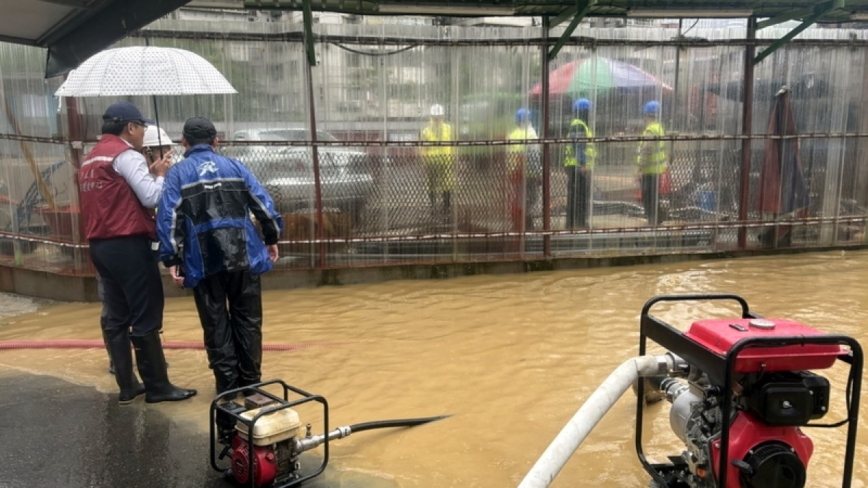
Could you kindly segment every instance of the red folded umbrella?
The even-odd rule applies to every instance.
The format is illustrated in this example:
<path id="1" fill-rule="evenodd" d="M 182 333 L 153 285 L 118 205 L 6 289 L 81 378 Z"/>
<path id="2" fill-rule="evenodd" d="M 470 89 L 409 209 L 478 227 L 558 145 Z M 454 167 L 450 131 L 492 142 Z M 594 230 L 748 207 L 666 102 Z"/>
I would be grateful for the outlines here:
<path id="1" fill-rule="evenodd" d="M 810 203 L 807 186 L 801 162 L 798 139 L 766 139 L 765 150 L 761 172 L 758 208 L 761 212 L 778 214 L 799 213 L 806 211 Z M 774 135 L 797 135 L 795 119 L 792 109 L 789 92 L 785 91 L 777 95 L 768 128 L 768 133 Z"/>
<path id="2" fill-rule="evenodd" d="M 761 170 L 758 208 L 766 217 L 771 213 L 776 219 L 784 215 L 794 218 L 802 218 L 807 216 L 810 202 L 807 185 L 801 162 L 798 139 L 767 139 L 765 143 L 764 159 Z M 797 135 L 795 120 L 791 105 L 791 100 L 788 90 L 783 90 L 777 94 L 767 133 L 774 135 Z M 788 238 L 783 239 L 791 230 L 792 225 L 779 225 L 776 234 L 773 228 L 763 232 L 759 238 L 764 245 L 775 245 L 789 242 Z"/>

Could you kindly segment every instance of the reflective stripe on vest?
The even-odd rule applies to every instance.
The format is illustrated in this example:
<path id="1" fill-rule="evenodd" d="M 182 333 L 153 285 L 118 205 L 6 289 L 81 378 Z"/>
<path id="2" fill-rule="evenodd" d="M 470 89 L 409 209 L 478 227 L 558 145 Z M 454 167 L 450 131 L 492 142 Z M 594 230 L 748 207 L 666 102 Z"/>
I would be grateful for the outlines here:
<path id="1" fill-rule="evenodd" d="M 579 165 L 578 158 L 574 157 L 579 148 L 574 149 L 574 146 L 584 145 L 585 164 L 582 166 L 589 170 L 594 169 L 597 156 L 594 142 L 581 143 L 568 144 L 565 149 L 565 167 L 574 167 Z M 592 131 L 585 122 L 580 119 L 574 119 L 571 124 L 569 137 L 575 139 L 581 137 L 591 138 L 594 137 Z M 579 133 L 579 129 L 582 129 L 583 136 Z"/>
<path id="2" fill-rule="evenodd" d="M 85 236 L 89 240 L 138 235 L 145 235 L 152 239 L 155 239 L 155 230 L 154 211 L 143 206 L 129 184 L 113 167 L 113 161 L 122 153 L 134 150 L 131 146 L 116 136 L 105 133 L 93 149 L 85 158 L 85 163 L 78 174 L 79 194 L 81 217 L 84 221 Z"/>
<path id="3" fill-rule="evenodd" d="M 421 131 L 421 138 L 423 142 L 439 142 L 454 141 L 452 128 L 448 123 L 436 124 L 431 123 Z M 452 156 L 454 148 L 450 146 L 428 146 L 420 148 L 423 156 Z M 437 161 L 447 161 L 451 163 L 451 158 L 437 158 Z"/>
<path id="4" fill-rule="evenodd" d="M 640 167 L 641 174 L 663 174 L 667 169 L 665 149 L 665 141 L 660 140 L 658 141 L 640 141 L 638 150 L 637 163 Z M 663 127 L 660 123 L 655 122 L 648 125 L 643 133 L 643 137 L 663 137 L 665 134 Z M 650 155 L 642 154 L 646 144 L 651 144 L 654 150 Z"/>

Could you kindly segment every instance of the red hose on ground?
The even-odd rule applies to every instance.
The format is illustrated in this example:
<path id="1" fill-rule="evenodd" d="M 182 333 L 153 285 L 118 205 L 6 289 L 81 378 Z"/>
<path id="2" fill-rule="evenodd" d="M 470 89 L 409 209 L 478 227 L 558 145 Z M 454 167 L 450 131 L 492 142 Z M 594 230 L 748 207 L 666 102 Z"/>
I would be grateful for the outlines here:
<path id="1" fill-rule="evenodd" d="M 62 339 L 58 340 L 8 340 L 0 341 L 0 350 L 27 349 L 81 349 L 104 348 L 105 346 L 102 340 L 89 340 Z M 263 344 L 263 351 L 287 351 L 312 347 L 325 347 L 338 345 L 341 343 L 322 343 L 277 344 Z M 203 342 L 183 341 L 163 341 L 163 349 L 205 350 Z"/>

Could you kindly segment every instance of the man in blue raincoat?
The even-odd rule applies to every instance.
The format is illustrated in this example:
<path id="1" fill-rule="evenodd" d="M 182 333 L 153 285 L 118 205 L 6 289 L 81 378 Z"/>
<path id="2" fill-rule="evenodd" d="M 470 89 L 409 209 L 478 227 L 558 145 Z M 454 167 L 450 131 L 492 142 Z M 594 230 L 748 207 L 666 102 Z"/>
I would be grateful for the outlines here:
<path id="1" fill-rule="evenodd" d="M 157 233 L 160 240 L 160 259 L 167 267 L 178 266 L 171 274 L 175 282 L 193 290 L 200 321 L 204 331 L 205 344 L 210 366 L 214 373 L 218 393 L 260 382 L 261 375 L 262 313 L 260 275 L 270 270 L 278 257 L 277 241 L 283 228 L 282 216 L 275 211 L 273 200 L 247 168 L 242 163 L 213 152 L 217 142 L 215 126 L 207 118 L 195 117 L 185 123 L 181 142 L 186 149 L 185 159 L 171 167 L 166 175 L 157 217 Z M 251 217 L 251 212 L 261 226 L 262 238 L 258 232 Z"/>

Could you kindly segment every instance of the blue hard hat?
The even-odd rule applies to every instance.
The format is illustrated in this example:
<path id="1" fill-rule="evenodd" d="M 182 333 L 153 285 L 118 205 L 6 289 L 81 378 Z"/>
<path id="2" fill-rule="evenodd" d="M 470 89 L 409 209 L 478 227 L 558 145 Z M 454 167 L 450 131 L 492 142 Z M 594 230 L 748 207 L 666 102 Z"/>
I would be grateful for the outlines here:
<path id="1" fill-rule="evenodd" d="M 651 100 L 653 101 L 648 101 L 645 105 L 642 112 L 646 115 L 659 115 L 661 108 L 661 106 L 659 102 L 655 100 Z"/>
<path id="2" fill-rule="evenodd" d="M 576 100 L 573 105 L 574 111 L 587 110 L 591 110 L 591 103 L 587 98 L 582 98 Z"/>
<path id="3" fill-rule="evenodd" d="M 518 109 L 515 115 L 516 121 L 516 123 L 521 123 L 526 121 L 529 120 L 530 116 L 530 112 L 528 109 L 524 108 L 519 108 L 521 109 Z"/>

